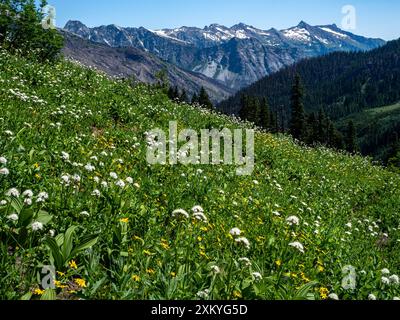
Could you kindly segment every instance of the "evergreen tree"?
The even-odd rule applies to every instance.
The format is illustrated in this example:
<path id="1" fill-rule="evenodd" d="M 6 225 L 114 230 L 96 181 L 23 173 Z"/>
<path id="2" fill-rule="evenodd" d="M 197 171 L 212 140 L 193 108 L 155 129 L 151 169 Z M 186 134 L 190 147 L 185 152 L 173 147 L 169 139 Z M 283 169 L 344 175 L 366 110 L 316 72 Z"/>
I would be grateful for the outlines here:
<path id="1" fill-rule="evenodd" d="M 260 117 L 260 126 L 267 130 L 270 129 L 271 124 L 270 121 L 270 111 L 267 99 L 264 97 L 261 102 Z"/>
<path id="2" fill-rule="evenodd" d="M 211 110 L 213 109 L 213 105 L 212 102 L 211 102 L 208 94 L 204 87 L 201 87 L 201 89 L 199 95 L 199 104 L 204 107 Z"/>
<path id="3" fill-rule="evenodd" d="M 388 153 L 387 160 L 388 167 L 392 169 L 392 170 L 399 171 L 400 169 L 400 140 L 397 133 L 398 132 L 394 132 L 392 136 L 393 136 L 392 139 L 393 141 L 391 145 Z"/>
<path id="4" fill-rule="evenodd" d="M 303 99 L 304 95 L 303 88 L 301 84 L 301 79 L 299 73 L 295 77 L 295 82 L 292 89 L 291 106 L 292 110 L 292 114 L 290 124 L 290 133 L 295 139 L 302 140 L 304 136 L 305 130 L 305 116 L 304 112 Z"/>
<path id="5" fill-rule="evenodd" d="M 317 141 L 318 143 L 318 130 L 319 128 L 317 119 L 315 113 L 310 113 L 307 117 L 306 136 L 305 142 L 310 145 L 314 145 Z"/>
<path id="6" fill-rule="evenodd" d="M 179 99 L 181 102 L 186 103 L 188 102 L 188 99 L 187 94 L 185 89 L 183 89 Z"/>
<path id="7" fill-rule="evenodd" d="M 242 95 L 241 98 L 240 102 L 240 106 L 239 117 L 243 120 L 247 120 L 249 116 L 249 111 L 250 107 L 249 102 L 249 97 L 246 95 Z"/>
<path id="8" fill-rule="evenodd" d="M 26 56 L 31 56 L 42 61 L 55 59 L 63 46 L 63 38 L 58 31 L 52 28 L 44 28 L 42 22 L 47 18 L 42 11 L 47 6 L 47 0 L 42 0 L 38 9 L 34 0 L 0 0 L 0 43 L 13 52 L 17 50 Z"/>
<path id="9" fill-rule="evenodd" d="M 196 93 L 194 93 L 192 97 L 191 102 L 192 105 L 197 104 L 198 104 L 199 100 L 199 99 Z"/>
<path id="10" fill-rule="evenodd" d="M 351 153 L 355 153 L 357 150 L 357 144 L 356 139 L 357 141 L 356 134 L 356 130 L 353 121 L 349 121 L 348 124 L 345 141 L 346 146 L 346 150 Z"/>

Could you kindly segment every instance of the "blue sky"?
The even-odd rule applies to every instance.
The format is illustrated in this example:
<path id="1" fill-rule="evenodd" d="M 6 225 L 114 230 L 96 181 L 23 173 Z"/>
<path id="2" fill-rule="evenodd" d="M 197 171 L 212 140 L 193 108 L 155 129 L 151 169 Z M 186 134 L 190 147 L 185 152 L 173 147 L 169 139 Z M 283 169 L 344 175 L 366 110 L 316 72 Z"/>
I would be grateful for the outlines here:
<path id="1" fill-rule="evenodd" d="M 350 32 L 371 37 L 378 37 L 388 40 L 400 38 L 400 1 L 392 0 L 278 0 L 140 0 L 48 0 L 57 10 L 56 24 L 62 28 L 68 20 L 79 20 L 89 26 L 96 26 L 108 24 L 136 27 L 142 26 L 151 29 L 172 28 L 182 26 L 192 26 L 203 27 L 212 23 L 217 23 L 229 26 L 242 22 L 263 29 L 275 28 L 282 29 L 297 25 L 302 19 L 312 25 L 336 23 L 340 27 L 343 19 L 342 8 L 345 4 L 355 6 L 357 20 L 356 29 Z"/>

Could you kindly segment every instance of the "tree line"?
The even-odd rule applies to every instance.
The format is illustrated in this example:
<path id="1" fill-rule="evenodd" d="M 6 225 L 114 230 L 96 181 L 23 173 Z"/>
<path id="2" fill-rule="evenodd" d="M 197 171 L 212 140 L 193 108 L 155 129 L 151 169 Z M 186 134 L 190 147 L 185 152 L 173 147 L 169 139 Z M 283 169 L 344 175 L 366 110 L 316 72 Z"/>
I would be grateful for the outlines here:
<path id="1" fill-rule="evenodd" d="M 351 153 L 356 153 L 359 149 L 357 144 L 356 129 L 353 122 L 349 121 L 346 133 L 344 135 L 337 130 L 334 124 L 324 112 L 322 109 L 317 112 L 306 113 L 304 107 L 304 90 L 300 76 L 297 73 L 291 92 L 291 116 L 287 129 L 285 125 L 285 120 L 281 118 L 278 112 L 271 111 L 266 97 L 259 98 L 242 94 L 240 102 L 240 108 L 239 115 L 241 119 L 250 121 L 270 132 L 290 133 L 295 139 L 311 146 L 320 145 L 325 145 L 331 148 L 346 150 Z"/>

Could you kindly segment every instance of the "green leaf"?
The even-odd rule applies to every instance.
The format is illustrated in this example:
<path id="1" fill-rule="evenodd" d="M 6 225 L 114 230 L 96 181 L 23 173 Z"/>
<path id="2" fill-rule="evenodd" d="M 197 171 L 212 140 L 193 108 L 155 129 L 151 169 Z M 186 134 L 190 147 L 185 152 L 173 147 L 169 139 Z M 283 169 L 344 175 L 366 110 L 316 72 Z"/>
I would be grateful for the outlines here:
<path id="1" fill-rule="evenodd" d="M 58 247 L 61 247 L 64 241 L 64 234 L 60 234 L 55 237 L 55 241 L 57 242 Z"/>
<path id="2" fill-rule="evenodd" d="M 55 239 L 47 237 L 45 240 L 46 245 L 49 247 L 50 251 L 55 263 L 57 269 L 61 269 L 66 261 L 64 260 L 62 256 L 58 245 Z"/>
<path id="3" fill-rule="evenodd" d="M 74 233 L 77 228 L 77 226 L 73 226 L 69 228 L 68 228 L 66 232 L 65 232 L 63 245 L 62 246 L 61 251 L 64 261 L 68 261 L 70 257 L 73 246 L 73 241 Z"/>
<path id="4" fill-rule="evenodd" d="M 315 281 L 311 281 L 313 282 L 310 282 L 301 287 L 296 293 L 295 298 L 296 300 L 301 299 L 311 300 L 310 297 L 310 289 L 311 291 L 313 287 L 319 283 Z"/>
<path id="5" fill-rule="evenodd" d="M 50 301 L 52 300 L 56 300 L 56 293 L 54 289 L 47 289 L 43 295 L 41 296 L 40 300 L 46 300 Z"/>
<path id="6" fill-rule="evenodd" d="M 24 301 L 31 300 L 33 294 L 30 292 L 27 293 L 20 298 L 20 300 L 26 300 Z"/>
<path id="7" fill-rule="evenodd" d="M 46 212 L 41 210 L 37 215 L 36 220 L 44 225 L 45 225 L 51 221 L 53 217 Z"/>
<path id="8" fill-rule="evenodd" d="M 19 215 L 18 225 L 21 227 L 26 227 L 30 224 L 31 224 L 34 214 L 33 210 L 31 209 L 25 209 L 24 211 L 23 209 Z"/>
<path id="9" fill-rule="evenodd" d="M 92 247 L 93 246 L 97 243 L 98 239 L 98 236 L 96 235 L 92 235 L 84 237 L 83 238 L 81 242 L 72 252 L 71 256 L 74 256 L 80 252 Z"/>
<path id="10" fill-rule="evenodd" d="M 11 205 L 14 209 L 18 215 L 20 214 L 23 209 L 23 204 L 21 200 L 17 198 L 13 198 L 11 201 Z"/>

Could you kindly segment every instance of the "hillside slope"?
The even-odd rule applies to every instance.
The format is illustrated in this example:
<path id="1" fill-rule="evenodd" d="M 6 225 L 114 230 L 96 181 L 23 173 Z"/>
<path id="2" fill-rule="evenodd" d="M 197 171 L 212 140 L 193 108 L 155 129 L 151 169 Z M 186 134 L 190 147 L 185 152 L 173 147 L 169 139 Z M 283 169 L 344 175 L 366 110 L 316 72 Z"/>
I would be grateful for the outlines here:
<path id="1" fill-rule="evenodd" d="M 155 75 L 162 70 L 166 70 L 170 85 L 176 86 L 180 89 L 185 89 L 189 97 L 200 92 L 201 87 L 205 88 L 210 96 L 211 100 L 216 103 L 226 99 L 235 92 L 223 84 L 207 77 L 202 74 L 184 70 L 167 62 L 161 60 L 155 56 L 139 49 L 133 48 L 113 48 L 106 45 L 88 41 L 67 32 L 62 32 L 65 39 L 63 53 L 65 57 L 81 62 L 84 65 L 94 67 L 99 70 L 103 71 L 112 76 L 127 78 L 133 76 L 138 80 L 145 83 L 155 83 L 157 80 Z"/>
<path id="2" fill-rule="evenodd" d="M 389 268 L 390 283 L 395 283 L 399 272 L 399 240 L 400 177 L 373 165 L 365 159 L 325 150 L 299 147 L 290 138 L 258 132 L 256 136 L 256 167 L 252 176 L 238 177 L 233 166 L 149 166 L 146 160 L 147 141 L 145 133 L 155 128 L 168 130 L 169 120 L 179 120 L 179 128 L 244 128 L 248 126 L 228 117 L 185 105 L 174 104 L 162 93 L 147 86 L 129 87 L 125 82 L 109 80 L 106 76 L 67 62 L 44 66 L 0 51 L 0 240 L 0 279 L 0 299 L 32 298 L 89 299 L 325 299 L 334 292 L 341 299 L 367 299 L 371 293 L 379 299 L 392 299 L 400 294 L 400 286 L 381 283 L 381 269 Z M 56 289 L 43 292 L 38 277 L 43 265 L 55 265 L 57 272 Z M 356 290 L 342 289 L 343 267 L 352 264 L 358 273 Z M 205 215 L 192 215 L 193 206 L 202 206 Z M 182 211 L 174 212 L 178 207 L 189 212 L 188 216 Z"/>

